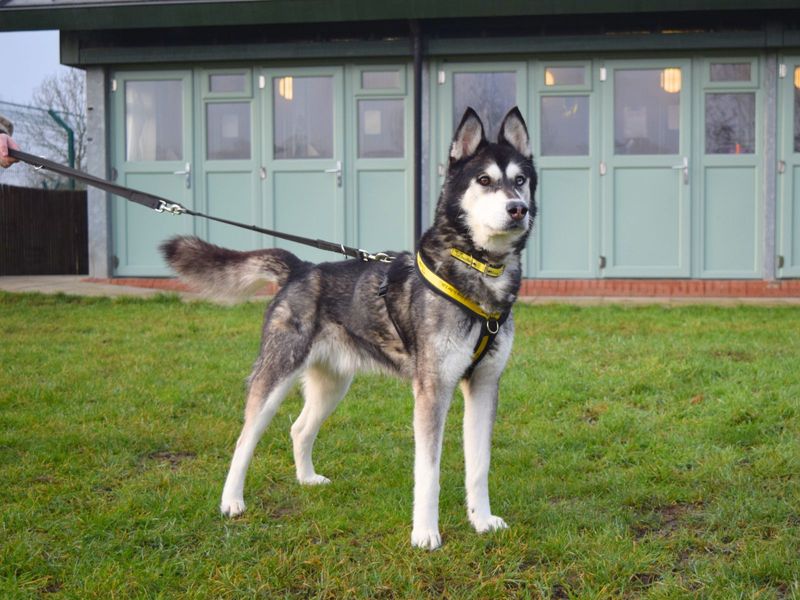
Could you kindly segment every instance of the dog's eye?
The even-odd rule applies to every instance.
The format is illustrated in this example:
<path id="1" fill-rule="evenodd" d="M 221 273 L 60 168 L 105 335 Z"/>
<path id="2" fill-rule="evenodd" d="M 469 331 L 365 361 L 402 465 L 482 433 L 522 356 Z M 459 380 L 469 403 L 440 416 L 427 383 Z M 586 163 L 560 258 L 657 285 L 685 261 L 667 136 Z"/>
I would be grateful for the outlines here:
<path id="1" fill-rule="evenodd" d="M 477 181 L 480 185 L 485 187 L 486 186 L 490 185 L 491 181 L 490 177 L 486 175 L 483 175 L 479 177 L 478 176 Z"/>
<path id="2" fill-rule="evenodd" d="M 515 183 L 517 186 L 521 186 L 526 182 L 526 178 L 522 175 L 518 175 L 515 179 Z"/>

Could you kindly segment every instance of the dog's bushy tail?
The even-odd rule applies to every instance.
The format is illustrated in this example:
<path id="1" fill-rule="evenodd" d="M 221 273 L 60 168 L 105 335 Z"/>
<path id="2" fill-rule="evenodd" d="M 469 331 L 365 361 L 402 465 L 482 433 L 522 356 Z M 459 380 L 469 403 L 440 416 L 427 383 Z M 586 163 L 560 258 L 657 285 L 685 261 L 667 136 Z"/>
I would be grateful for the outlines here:
<path id="1" fill-rule="evenodd" d="M 311 266 L 286 250 L 278 249 L 266 249 L 246 252 L 232 250 L 213 245 L 193 236 L 176 236 L 164 242 L 160 247 L 161 253 L 169 265 L 178 273 L 180 277 L 199 291 L 207 295 L 219 297 L 236 297 L 246 295 L 253 292 L 267 282 L 273 282 L 280 286 L 284 285 L 291 275 Z"/>

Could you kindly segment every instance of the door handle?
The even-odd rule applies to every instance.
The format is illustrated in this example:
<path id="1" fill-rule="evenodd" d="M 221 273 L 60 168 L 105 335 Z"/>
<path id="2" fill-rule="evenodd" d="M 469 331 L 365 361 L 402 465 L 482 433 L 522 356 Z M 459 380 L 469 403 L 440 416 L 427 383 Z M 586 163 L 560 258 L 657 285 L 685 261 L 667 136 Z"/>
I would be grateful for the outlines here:
<path id="1" fill-rule="evenodd" d="M 327 173 L 331 173 L 336 174 L 336 179 L 337 187 L 342 187 L 342 161 L 336 161 L 336 167 L 331 169 L 325 169 L 324 172 Z"/>
<path id="2" fill-rule="evenodd" d="M 191 189 L 191 166 L 189 162 L 186 162 L 184 170 L 174 171 L 173 173 L 176 175 L 185 175 L 185 185 L 187 189 Z"/>
<path id="3" fill-rule="evenodd" d="M 688 186 L 689 180 L 689 164 L 688 157 L 683 156 L 682 163 L 683 164 L 677 165 L 670 167 L 674 170 L 683 170 L 683 184 Z"/>

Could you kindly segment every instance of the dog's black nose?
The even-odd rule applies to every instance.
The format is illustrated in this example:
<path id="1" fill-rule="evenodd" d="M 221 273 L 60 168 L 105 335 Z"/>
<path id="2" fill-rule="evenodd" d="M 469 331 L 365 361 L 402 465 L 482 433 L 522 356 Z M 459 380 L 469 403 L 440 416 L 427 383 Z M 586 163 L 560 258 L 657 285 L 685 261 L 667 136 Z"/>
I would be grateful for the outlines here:
<path id="1" fill-rule="evenodd" d="M 520 221 L 526 216 L 528 212 L 528 208 L 526 204 L 518 201 L 509 202 L 507 206 L 507 211 L 511 218 L 516 221 Z"/>

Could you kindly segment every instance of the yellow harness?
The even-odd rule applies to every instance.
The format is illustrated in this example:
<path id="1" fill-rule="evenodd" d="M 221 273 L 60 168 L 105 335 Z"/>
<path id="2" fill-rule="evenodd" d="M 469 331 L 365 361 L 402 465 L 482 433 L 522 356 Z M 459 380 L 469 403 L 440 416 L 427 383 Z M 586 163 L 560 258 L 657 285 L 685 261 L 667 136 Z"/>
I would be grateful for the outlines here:
<path id="1" fill-rule="evenodd" d="M 418 251 L 416 258 L 416 268 L 423 280 L 431 290 L 452 302 L 483 321 L 483 328 L 473 351 L 471 364 L 465 376 L 469 377 L 476 366 L 486 354 L 499 331 L 500 327 L 509 316 L 510 311 L 489 313 L 451 284 L 436 274 L 425 262 Z M 451 255 L 461 261 L 484 274 L 497 278 L 504 270 L 504 266 L 495 266 L 484 263 L 457 249 L 451 249 Z"/>

